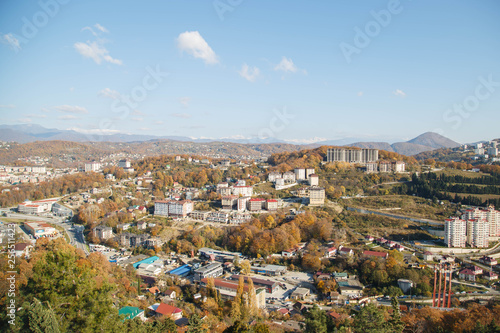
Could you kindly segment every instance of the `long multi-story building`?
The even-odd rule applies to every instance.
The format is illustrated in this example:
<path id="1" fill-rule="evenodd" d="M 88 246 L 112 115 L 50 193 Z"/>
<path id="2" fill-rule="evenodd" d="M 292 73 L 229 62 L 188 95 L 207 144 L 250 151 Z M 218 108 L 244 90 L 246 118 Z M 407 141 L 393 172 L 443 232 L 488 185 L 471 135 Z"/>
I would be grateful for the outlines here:
<path id="1" fill-rule="evenodd" d="M 489 243 L 489 224 L 486 220 L 482 219 L 472 219 L 467 221 L 467 242 L 470 246 L 480 248 L 488 247 Z"/>
<path id="2" fill-rule="evenodd" d="M 361 148 L 363 149 L 352 147 L 354 148 L 329 148 L 327 151 L 327 162 L 339 162 L 356 163 L 363 164 L 371 162 L 376 162 L 378 159 L 378 149 Z"/>
<path id="3" fill-rule="evenodd" d="M 243 196 L 250 196 L 250 198 L 253 194 L 253 187 L 251 186 L 234 186 L 230 189 L 232 190 L 232 194 L 238 196 L 241 194 Z"/>
<path id="4" fill-rule="evenodd" d="M 493 206 L 491 206 L 486 209 L 476 208 L 466 209 L 462 215 L 462 219 L 467 220 L 472 220 L 474 219 L 483 220 L 489 223 L 489 237 L 495 237 L 500 236 L 500 211 L 495 210 Z"/>
<path id="5" fill-rule="evenodd" d="M 179 201 L 173 200 L 164 200 L 162 201 L 155 201 L 155 207 L 154 214 L 159 216 L 180 217 L 185 217 L 193 211 L 193 202 L 189 200 L 183 200 Z"/>
<path id="6" fill-rule="evenodd" d="M 214 262 L 207 265 L 194 270 L 194 280 L 197 281 L 201 281 L 201 280 L 206 278 L 211 277 L 215 278 L 221 276 L 223 273 L 223 269 L 222 264 L 218 262 Z"/>
<path id="7" fill-rule="evenodd" d="M 93 229 L 93 233 L 95 237 L 100 239 L 102 240 L 106 240 L 113 237 L 113 235 L 112 228 L 107 226 L 99 225 L 101 226 L 98 226 Z"/>
<path id="8" fill-rule="evenodd" d="M 97 162 L 91 162 L 89 163 L 85 163 L 85 164 L 84 168 L 85 172 L 96 172 L 101 170 L 102 164 Z"/>
<path id="9" fill-rule="evenodd" d="M 465 247 L 467 239 L 467 223 L 465 220 L 455 217 L 454 218 L 446 219 L 445 222 L 445 242 L 448 247 Z"/>

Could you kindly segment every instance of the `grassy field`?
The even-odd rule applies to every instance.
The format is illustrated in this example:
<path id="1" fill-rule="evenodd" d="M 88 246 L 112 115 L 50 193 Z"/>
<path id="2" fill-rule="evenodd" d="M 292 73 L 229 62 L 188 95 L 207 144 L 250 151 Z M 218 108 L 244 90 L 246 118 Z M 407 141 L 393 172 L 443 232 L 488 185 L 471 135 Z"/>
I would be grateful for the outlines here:
<path id="1" fill-rule="evenodd" d="M 345 201 L 346 205 L 354 207 L 381 210 L 383 210 L 390 213 L 412 217 L 428 219 L 440 221 L 456 213 L 457 208 L 456 205 L 448 204 L 442 205 L 433 203 L 426 199 L 412 196 L 396 195 L 389 195 L 385 196 L 378 196 L 363 198 L 353 198 Z M 396 210 L 386 210 L 391 208 L 401 208 Z"/>
<path id="2" fill-rule="evenodd" d="M 462 197 L 466 197 L 470 196 L 480 198 L 481 200 L 494 199 L 500 199 L 500 195 L 490 194 L 477 194 L 463 193 L 445 192 L 447 194 L 452 196 L 453 197 L 457 194 Z"/>
<path id="3" fill-rule="evenodd" d="M 436 172 L 437 175 L 443 174 L 443 173 L 447 175 L 454 175 L 452 176 L 459 175 L 464 177 L 473 178 L 477 178 L 485 176 L 489 176 L 489 174 L 487 174 L 480 172 L 473 172 L 460 170 L 448 168 L 444 169 L 444 170 Z"/>

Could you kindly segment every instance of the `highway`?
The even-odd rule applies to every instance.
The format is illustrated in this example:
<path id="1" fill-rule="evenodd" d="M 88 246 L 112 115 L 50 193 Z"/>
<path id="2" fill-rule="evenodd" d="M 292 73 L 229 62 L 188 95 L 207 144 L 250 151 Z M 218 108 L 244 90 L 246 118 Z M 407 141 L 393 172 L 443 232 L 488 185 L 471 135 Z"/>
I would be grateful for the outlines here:
<path id="1" fill-rule="evenodd" d="M 8 212 L 9 217 L 15 218 L 32 220 L 39 221 L 43 221 L 49 223 L 54 224 L 63 228 L 68 236 L 70 240 L 70 244 L 83 251 L 87 255 L 90 253 L 86 244 L 85 239 L 83 235 L 83 226 L 78 226 L 72 227 L 72 223 L 64 223 L 64 218 L 58 217 L 46 217 Z"/>

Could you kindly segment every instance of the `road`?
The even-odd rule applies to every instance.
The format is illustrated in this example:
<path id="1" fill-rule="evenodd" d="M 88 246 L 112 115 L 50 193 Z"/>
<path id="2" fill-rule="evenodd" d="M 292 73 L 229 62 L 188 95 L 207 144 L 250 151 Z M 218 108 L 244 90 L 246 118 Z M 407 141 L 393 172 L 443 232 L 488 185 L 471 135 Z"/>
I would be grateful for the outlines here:
<path id="1" fill-rule="evenodd" d="M 70 244 L 80 249 L 87 255 L 90 253 L 86 244 L 85 239 L 83 235 L 83 226 L 78 226 L 72 227 L 72 223 L 63 223 L 64 219 L 60 217 L 45 217 L 9 212 L 9 217 L 23 219 L 42 221 L 49 223 L 54 224 L 63 228 L 68 236 L 70 240 Z"/>
<path id="2" fill-rule="evenodd" d="M 365 209 L 364 208 L 346 207 L 346 209 L 350 211 L 354 211 L 365 214 L 374 214 L 393 218 L 397 219 L 408 220 L 419 223 L 427 224 L 432 225 L 442 226 L 445 224 L 442 222 L 425 219 L 420 219 L 404 216 L 394 214 L 386 213 L 378 211 Z"/>

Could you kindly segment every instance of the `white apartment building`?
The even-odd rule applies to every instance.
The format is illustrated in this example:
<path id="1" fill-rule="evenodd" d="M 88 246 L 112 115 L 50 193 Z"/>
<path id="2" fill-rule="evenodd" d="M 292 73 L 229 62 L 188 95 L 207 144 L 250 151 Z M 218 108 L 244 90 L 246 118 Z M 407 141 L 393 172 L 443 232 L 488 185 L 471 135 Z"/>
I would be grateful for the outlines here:
<path id="1" fill-rule="evenodd" d="M 358 163 L 362 164 L 372 162 L 376 162 L 378 159 L 378 149 L 373 149 L 365 148 L 361 149 L 352 147 L 354 148 L 329 148 L 327 151 L 327 162 L 337 162 Z"/>
<path id="2" fill-rule="evenodd" d="M 319 206 L 324 204 L 325 198 L 325 188 L 321 187 L 314 186 L 309 188 L 309 205 L 312 206 Z"/>
<path id="3" fill-rule="evenodd" d="M 298 168 L 294 170 L 295 175 L 295 179 L 298 180 L 306 180 L 306 170 L 304 169 Z"/>
<path id="4" fill-rule="evenodd" d="M 17 209 L 19 213 L 28 214 L 36 214 L 46 212 L 51 212 L 53 205 L 59 200 L 55 199 L 44 199 L 46 200 L 32 201 L 27 200 L 22 203 L 18 204 L 18 208 Z"/>
<path id="5" fill-rule="evenodd" d="M 313 168 L 307 168 L 306 170 L 305 168 L 305 173 L 306 179 L 309 179 L 309 176 L 313 174 L 315 174 L 315 169 Z"/>
<path id="6" fill-rule="evenodd" d="M 489 223 L 485 220 L 473 219 L 471 220 L 467 220 L 467 242 L 471 247 L 482 248 L 488 247 L 489 243 Z"/>
<path id="7" fill-rule="evenodd" d="M 319 176 L 315 174 L 311 174 L 308 176 L 309 180 L 309 185 L 312 186 L 318 186 L 319 184 Z"/>
<path id="8" fill-rule="evenodd" d="M 120 160 L 118 164 L 119 167 L 122 168 L 130 168 L 131 166 L 131 162 L 125 159 L 124 160 Z"/>
<path id="9" fill-rule="evenodd" d="M 253 187 L 251 186 L 234 186 L 230 189 L 232 189 L 232 194 L 238 196 L 241 194 L 243 196 L 252 196 L 253 194 Z"/>
<path id="10" fill-rule="evenodd" d="M 295 173 L 288 171 L 290 172 L 287 172 L 283 173 L 283 177 L 282 177 L 285 182 L 293 183 L 297 180 L 296 179 Z"/>
<path id="11" fill-rule="evenodd" d="M 448 247 L 465 247 L 467 239 L 467 224 L 465 220 L 456 217 L 445 220 L 445 242 Z"/>
<path id="12" fill-rule="evenodd" d="M 495 210 L 493 206 L 491 206 L 486 209 L 482 209 L 477 207 L 475 208 L 468 209 L 462 214 L 462 219 L 467 220 L 474 220 L 472 219 L 484 220 L 489 223 L 489 237 L 495 237 L 500 236 L 500 211 Z"/>
<path id="13" fill-rule="evenodd" d="M 189 200 L 183 200 L 179 201 L 173 200 L 166 200 L 162 201 L 155 201 L 155 207 L 154 214 L 161 216 L 181 217 L 185 217 L 193 211 L 193 202 Z"/>
<path id="14" fill-rule="evenodd" d="M 85 167 L 84 168 L 85 172 L 96 172 L 100 171 L 101 167 L 102 167 L 101 163 L 95 162 L 91 162 L 89 163 L 85 163 Z"/>
<path id="15" fill-rule="evenodd" d="M 270 173 L 269 173 L 268 177 L 268 181 L 270 182 L 274 182 L 278 179 L 281 179 L 282 177 L 282 173 L 280 172 L 272 172 Z"/>

